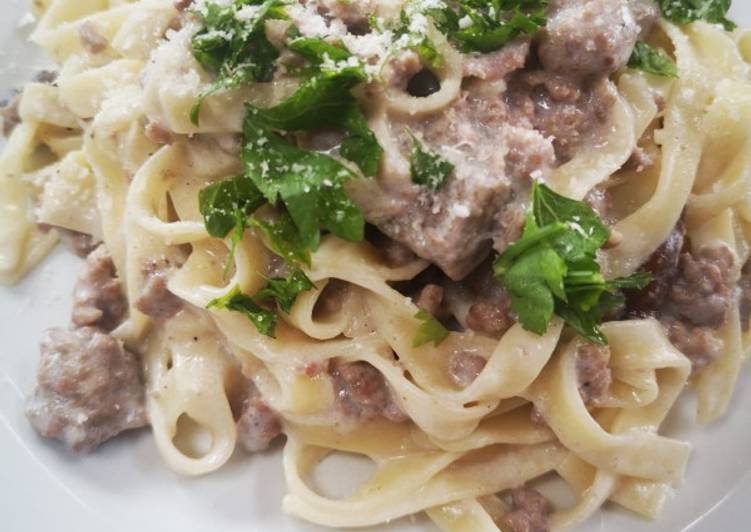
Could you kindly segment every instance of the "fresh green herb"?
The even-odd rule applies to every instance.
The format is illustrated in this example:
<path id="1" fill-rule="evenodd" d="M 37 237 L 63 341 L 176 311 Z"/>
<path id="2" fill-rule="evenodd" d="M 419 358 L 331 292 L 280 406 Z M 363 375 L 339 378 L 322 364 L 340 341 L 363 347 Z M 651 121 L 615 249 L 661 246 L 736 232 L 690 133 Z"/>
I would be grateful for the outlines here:
<path id="1" fill-rule="evenodd" d="M 666 55 L 661 51 L 643 42 L 637 42 L 628 63 L 629 68 L 638 69 L 656 75 L 666 77 L 678 77 L 678 70 L 676 64 Z"/>
<path id="2" fill-rule="evenodd" d="M 350 170 L 334 159 L 323 154 L 301 150 L 267 127 L 269 116 L 262 118 L 258 109 L 248 105 L 244 127 L 245 143 L 242 153 L 247 175 L 272 205 L 282 202 L 298 230 L 301 242 L 309 249 L 315 249 L 319 242 L 321 226 L 344 240 L 361 241 L 364 235 L 364 220 L 362 214 L 346 195 L 343 184 L 355 176 Z"/>
<path id="3" fill-rule="evenodd" d="M 419 310 L 415 317 L 422 322 L 417 329 L 415 336 L 413 340 L 412 347 L 416 348 L 428 343 L 433 342 L 435 346 L 439 345 L 449 336 L 449 332 L 434 316 L 423 310 Z"/>
<path id="4" fill-rule="evenodd" d="M 601 273 L 595 254 L 609 239 L 609 232 L 594 211 L 584 203 L 560 196 L 544 185 L 535 182 L 532 192 L 532 201 L 522 237 L 497 258 L 494 264 L 495 275 L 502 281 L 510 296 L 512 307 L 524 328 L 538 334 L 544 333 L 555 313 L 582 336 L 596 343 L 606 344 L 607 340 L 600 330 L 599 325 L 608 311 L 623 303 L 619 289 L 643 289 L 651 280 L 651 276 L 642 273 L 608 282 Z"/>
<path id="5" fill-rule="evenodd" d="M 275 313 L 261 307 L 249 296 L 242 293 L 239 286 L 235 286 L 231 291 L 224 296 L 213 300 L 206 307 L 240 312 L 246 316 L 253 324 L 260 333 L 274 338 L 277 321 L 277 317 Z"/>
<path id="6" fill-rule="evenodd" d="M 226 262 L 225 271 L 231 266 L 236 248 L 239 243 L 248 224 L 248 218 L 256 210 L 265 203 L 265 198 L 249 178 L 242 175 L 210 185 L 199 192 L 199 209 L 203 217 L 207 231 L 212 237 L 224 238 L 231 233 L 231 240 L 232 246 Z"/>
<path id="7" fill-rule="evenodd" d="M 296 300 L 297 297 L 300 292 L 312 290 L 316 287 L 309 278 L 305 275 L 303 271 L 298 269 L 285 278 L 273 278 L 268 280 L 268 285 L 257 293 L 255 297 L 256 301 L 264 301 L 271 300 L 276 302 L 285 313 L 289 313 Z"/>
<path id="8" fill-rule="evenodd" d="M 309 244 L 304 241 L 288 212 L 283 212 L 276 221 L 261 220 L 256 217 L 251 217 L 249 221 L 250 225 L 260 231 L 269 247 L 289 264 L 300 264 L 311 265 L 310 248 Z"/>
<path id="9" fill-rule="evenodd" d="M 727 14 L 731 6 L 732 0 L 658 0 L 663 16 L 667 19 L 678 24 L 687 24 L 694 21 L 701 20 L 712 23 L 717 23 L 723 25 L 726 30 L 731 31 L 737 27 L 736 24 L 727 18 Z"/>
<path id="10" fill-rule="evenodd" d="M 321 68 L 318 73 L 303 83 L 291 97 L 274 107 L 256 110 L 256 120 L 267 129 L 286 131 L 308 131 L 328 127 L 339 127 L 348 132 L 341 146 L 341 156 L 357 164 L 365 176 L 372 176 L 377 172 L 383 152 L 350 90 L 368 79 L 362 65 L 352 59 L 347 50 L 317 39 L 297 39 L 291 43 L 290 47 Z M 335 68 L 330 68 L 332 62 Z"/>
<path id="11" fill-rule="evenodd" d="M 475 52 L 488 53 L 499 49 L 517 36 L 523 34 L 534 35 L 546 22 L 544 12 L 549 0 L 458 0 L 456 10 L 447 4 L 443 8 L 429 9 L 426 13 L 432 17 L 438 29 L 442 32 L 464 53 Z"/>
<path id="12" fill-rule="evenodd" d="M 191 120 L 194 125 L 199 124 L 201 106 L 206 97 L 220 89 L 228 89 L 251 82 L 265 82 L 271 80 L 279 53 L 265 35 L 265 21 L 269 19 L 286 19 L 284 0 L 236 0 L 227 6 L 214 2 L 206 3 L 203 8 L 194 11 L 204 26 L 192 39 L 192 47 L 193 55 L 202 66 L 216 75 L 216 79 L 209 88 L 200 95 L 191 110 Z"/>
<path id="13" fill-rule="evenodd" d="M 438 154 L 425 147 L 415 135 L 410 132 L 412 138 L 413 146 L 410 163 L 410 168 L 411 178 L 414 183 L 425 186 L 432 191 L 436 191 L 440 189 L 448 177 L 454 170 L 454 165 L 444 159 Z"/>

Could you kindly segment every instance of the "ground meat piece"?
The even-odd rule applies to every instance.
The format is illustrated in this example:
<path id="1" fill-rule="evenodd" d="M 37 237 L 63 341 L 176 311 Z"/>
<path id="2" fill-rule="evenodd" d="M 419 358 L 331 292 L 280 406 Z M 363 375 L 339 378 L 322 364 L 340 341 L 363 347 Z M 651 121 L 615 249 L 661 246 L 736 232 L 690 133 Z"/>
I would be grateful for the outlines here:
<path id="1" fill-rule="evenodd" d="M 88 20 L 81 23 L 78 27 L 79 36 L 81 43 L 85 50 L 93 54 L 97 54 L 106 50 L 109 44 L 106 38 L 102 36 L 97 27 L 92 21 Z"/>
<path id="2" fill-rule="evenodd" d="M 512 508 L 510 512 L 503 516 L 501 520 L 501 527 L 504 531 L 513 532 L 547 532 L 550 530 L 548 522 L 548 516 L 552 510 L 551 505 L 544 496 L 537 491 L 533 489 L 525 487 L 520 487 L 512 490 Z"/>
<path id="3" fill-rule="evenodd" d="M 73 323 L 77 326 L 98 326 L 106 330 L 112 330 L 120 323 L 127 311 L 127 302 L 123 294 L 121 283 L 117 278 L 112 258 L 104 245 L 101 245 L 86 258 L 86 270 L 78 279 L 74 288 L 72 318 Z"/>
<path id="4" fill-rule="evenodd" d="M 684 223 L 680 220 L 662 245 L 654 252 L 640 269 L 640 271 L 650 273 L 654 280 L 641 291 L 626 291 L 626 312 L 628 316 L 639 318 L 656 314 L 663 304 L 668 294 L 672 280 L 676 277 L 684 242 L 686 230 Z"/>
<path id="5" fill-rule="evenodd" d="M 278 416 L 262 399 L 257 389 L 253 386 L 248 396 L 243 402 L 241 413 L 236 425 L 237 429 L 238 442 L 249 452 L 256 452 L 266 450 L 271 442 L 282 433 L 282 425 Z"/>
<path id="6" fill-rule="evenodd" d="M 442 308 L 444 292 L 443 287 L 433 284 L 428 284 L 422 288 L 415 303 L 417 307 L 425 311 L 434 316 L 440 317 L 444 313 Z"/>
<path id="7" fill-rule="evenodd" d="M 158 145 L 172 144 L 173 139 L 171 132 L 156 122 L 148 122 L 144 129 L 144 133 L 148 140 Z"/>
<path id="8" fill-rule="evenodd" d="M 466 57 L 463 67 L 465 77 L 475 77 L 487 81 L 491 81 L 503 79 L 509 74 L 524 67 L 530 48 L 530 37 L 517 37 L 513 41 L 497 51 L 485 54 L 471 54 Z"/>
<path id="9" fill-rule="evenodd" d="M 608 347 L 590 343 L 583 343 L 578 348 L 576 352 L 576 368 L 579 392 L 584 402 L 588 404 L 594 402 L 605 394 L 609 389 L 612 382 L 612 373 L 608 364 L 609 360 L 610 352 Z"/>
<path id="10" fill-rule="evenodd" d="M 347 363 L 333 366 L 330 370 L 334 383 L 338 408 L 347 416 L 355 419 L 364 421 L 375 418 L 380 415 L 394 422 L 400 422 L 406 420 L 406 416 L 393 400 L 392 393 L 382 374 L 373 366 L 365 362 Z"/>
<path id="11" fill-rule="evenodd" d="M 0 110 L 0 115 L 3 121 L 3 132 L 4 136 L 8 137 L 19 123 L 22 121 L 19 112 L 19 108 L 21 100 L 21 95 L 16 93 L 10 100 L 5 102 Z"/>
<path id="12" fill-rule="evenodd" d="M 482 371 L 486 364 L 486 359 L 478 355 L 468 351 L 456 351 L 450 357 L 448 363 L 448 373 L 451 380 L 455 385 L 461 388 L 465 388 L 472 384 Z"/>
<path id="13" fill-rule="evenodd" d="M 53 70 L 49 70 L 43 69 L 36 73 L 33 79 L 35 82 L 48 84 L 52 84 L 56 81 L 58 76 L 58 72 Z"/>
<path id="14" fill-rule="evenodd" d="M 506 98 L 513 113 L 513 120 L 518 123 L 529 124 L 544 135 L 553 139 L 556 154 L 559 162 L 564 162 L 573 157 L 575 150 L 588 136 L 590 132 L 603 128 L 607 123 L 616 96 L 605 78 L 585 85 L 573 78 L 543 71 L 521 71 L 511 77 Z"/>
<path id="15" fill-rule="evenodd" d="M 672 344 L 692 362 L 692 372 L 696 374 L 708 366 L 720 355 L 723 348 L 723 342 L 714 335 L 716 331 L 707 327 L 698 327 L 676 320 L 664 320 L 667 327 L 669 338 Z"/>
<path id="16" fill-rule="evenodd" d="M 625 66 L 631 54 L 641 30 L 628 3 L 623 0 L 563 0 L 555 3 L 551 10 L 545 29 L 542 30 L 538 53 L 540 61 L 545 70 L 582 78 L 589 76 L 606 76 Z"/>
<path id="17" fill-rule="evenodd" d="M 749 329 L 751 318 L 751 260 L 747 261 L 742 270 L 742 275 L 738 285 L 740 290 L 739 301 L 741 324 L 744 331 L 748 331 Z"/>
<path id="18" fill-rule="evenodd" d="M 43 437 L 59 439 L 75 452 L 92 450 L 106 440 L 125 430 L 141 427 L 147 424 L 143 385 L 140 379 L 139 364 L 137 358 L 123 347 L 121 343 L 98 329 L 85 327 L 71 331 L 55 328 L 46 332 L 41 345 L 41 356 L 35 391 L 28 401 L 26 415 L 33 426 Z"/>
<path id="19" fill-rule="evenodd" d="M 181 11 L 183 11 L 187 9 L 193 2 L 193 0 L 175 0 L 173 4 L 176 10 Z"/>
<path id="20" fill-rule="evenodd" d="M 466 319 L 466 324 L 469 329 L 489 335 L 496 336 L 503 334 L 513 325 L 515 321 L 512 315 L 509 300 L 506 298 L 492 301 L 481 301 L 473 304 L 469 309 Z"/>
<path id="21" fill-rule="evenodd" d="M 423 143 L 454 164 L 455 170 L 437 192 L 414 184 L 407 179 L 390 177 L 391 170 L 398 172 L 399 164 L 393 155 L 384 159 L 385 174 L 382 179 L 355 183 L 348 190 L 350 196 L 361 208 L 367 220 L 393 239 L 403 243 L 418 255 L 440 267 L 450 278 L 458 280 L 464 277 L 489 255 L 494 241 L 500 245 L 506 242 L 506 231 L 518 234 L 519 227 L 500 227 L 496 222 L 507 212 L 527 204 L 532 175 L 543 176 L 553 164 L 555 157 L 550 140 L 530 128 L 510 125 L 508 109 L 502 99 L 477 98 L 470 92 L 464 92 L 454 104 L 439 113 L 418 119 L 403 116 L 393 117 L 390 126 L 399 144 L 399 150 L 407 161 L 414 146 L 408 129 L 422 137 Z"/>
<path id="22" fill-rule="evenodd" d="M 62 242 L 67 248 L 75 253 L 79 257 L 84 258 L 91 254 L 98 246 L 100 242 L 91 235 L 58 227 L 57 230 Z"/>
<path id="23" fill-rule="evenodd" d="M 733 296 L 734 281 L 733 277 L 735 257 L 726 246 L 702 248 L 697 254 L 683 253 L 680 258 L 679 275 L 671 284 L 668 295 L 667 312 L 693 325 L 718 328 L 725 323 Z"/>
<path id="24" fill-rule="evenodd" d="M 146 279 L 141 294 L 135 303 L 135 307 L 143 313 L 157 321 L 167 320 L 179 312 L 183 307 L 182 299 L 170 292 L 167 287 L 170 265 L 166 257 L 155 260 L 150 260 L 142 267 L 142 273 Z"/>

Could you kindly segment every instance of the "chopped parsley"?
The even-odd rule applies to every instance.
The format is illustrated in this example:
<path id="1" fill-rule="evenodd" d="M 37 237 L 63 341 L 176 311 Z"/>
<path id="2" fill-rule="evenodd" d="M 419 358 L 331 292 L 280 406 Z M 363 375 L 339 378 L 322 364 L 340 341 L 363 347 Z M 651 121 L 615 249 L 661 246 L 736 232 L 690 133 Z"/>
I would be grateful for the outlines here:
<path id="1" fill-rule="evenodd" d="M 416 348 L 431 342 L 436 346 L 440 345 L 449 335 L 449 331 L 433 316 L 424 310 L 419 310 L 414 317 L 422 322 L 417 329 L 415 336 L 413 340 L 412 347 Z"/>
<path id="2" fill-rule="evenodd" d="M 290 312 L 299 293 L 314 289 L 315 285 L 310 280 L 300 269 L 293 271 L 287 278 L 272 278 L 268 280 L 267 286 L 260 290 L 254 298 L 243 293 L 238 285 L 224 296 L 214 299 L 207 305 L 209 309 L 213 308 L 239 312 L 245 315 L 253 324 L 260 333 L 274 338 L 278 317 L 275 312 L 259 305 L 258 301 L 264 301 L 275 303 L 286 313 Z"/>
<path id="3" fill-rule="evenodd" d="M 283 212 L 278 219 L 273 221 L 263 220 L 256 217 L 251 217 L 249 223 L 260 232 L 266 243 L 274 252 L 285 260 L 288 264 L 300 264 L 311 265 L 310 249 L 306 242 L 304 242 L 292 219 L 287 212 Z"/>
<path id="4" fill-rule="evenodd" d="M 638 69 L 656 75 L 666 77 L 678 77 L 678 71 L 677 66 L 666 54 L 644 42 L 637 42 L 628 63 L 629 68 Z"/>
<path id="5" fill-rule="evenodd" d="M 619 289 L 642 289 L 652 280 L 648 274 L 636 274 L 630 277 L 607 282 L 602 274 L 595 253 L 609 240 L 609 232 L 594 211 L 584 203 L 560 196 L 543 184 L 534 183 L 532 193 L 532 202 L 522 237 L 497 258 L 494 264 L 495 275 L 501 280 L 510 295 L 512 307 L 524 328 L 538 334 L 544 334 L 555 313 L 587 340 L 606 345 L 607 339 L 600 330 L 599 325 L 606 313 L 621 304 L 624 299 Z"/>
<path id="6" fill-rule="evenodd" d="M 287 19 L 284 0 L 237 0 L 228 4 L 213 2 L 208 2 L 201 8 L 194 11 L 203 24 L 203 28 L 192 37 L 192 52 L 197 61 L 205 68 L 216 75 L 216 79 L 207 90 L 200 95 L 191 110 L 191 120 L 194 125 L 199 125 L 201 106 L 206 97 L 220 89 L 228 89 L 251 82 L 264 82 L 271 81 L 279 55 L 278 51 L 267 38 L 265 31 L 265 21 L 269 19 Z"/>
<path id="7" fill-rule="evenodd" d="M 727 14 L 731 6 L 732 0 L 656 0 L 664 17 L 669 20 L 678 24 L 687 24 L 694 21 L 701 20 L 711 23 L 721 24 L 726 30 L 731 31 L 737 27 L 736 24 L 727 18 Z"/>
<path id="8" fill-rule="evenodd" d="M 275 301 L 285 313 L 289 313 L 296 300 L 297 297 L 300 292 L 312 290 L 315 286 L 302 270 L 297 269 L 285 278 L 272 278 L 268 280 L 268 285 L 257 293 L 255 297 L 256 301 Z"/>
<path id="9" fill-rule="evenodd" d="M 243 294 L 239 286 L 235 286 L 232 290 L 222 297 L 212 300 L 207 306 L 209 309 L 213 308 L 239 312 L 245 315 L 253 324 L 260 333 L 274 338 L 277 321 L 277 317 L 275 313 L 258 305 L 250 296 Z"/>
<path id="10" fill-rule="evenodd" d="M 444 159 L 438 154 L 426 148 L 415 135 L 410 132 L 413 144 L 413 148 L 410 163 L 410 172 L 412 182 L 426 187 L 434 192 L 440 189 L 454 169 L 454 165 Z"/>
<path id="11" fill-rule="evenodd" d="M 444 4 L 444 7 L 428 9 L 426 13 L 434 20 L 436 27 L 452 41 L 460 51 L 467 53 L 472 52 L 488 53 L 500 49 L 514 38 L 522 34 L 533 35 L 546 24 L 545 10 L 549 0 L 460 0 L 452 3 L 456 8 Z"/>
<path id="12" fill-rule="evenodd" d="M 227 260 L 225 270 L 229 270 L 237 247 L 248 224 L 249 216 L 265 203 L 265 198 L 250 179 L 242 175 L 210 185 L 199 192 L 199 210 L 203 217 L 205 226 L 209 235 L 218 238 L 225 238 L 231 233 L 231 250 Z"/>

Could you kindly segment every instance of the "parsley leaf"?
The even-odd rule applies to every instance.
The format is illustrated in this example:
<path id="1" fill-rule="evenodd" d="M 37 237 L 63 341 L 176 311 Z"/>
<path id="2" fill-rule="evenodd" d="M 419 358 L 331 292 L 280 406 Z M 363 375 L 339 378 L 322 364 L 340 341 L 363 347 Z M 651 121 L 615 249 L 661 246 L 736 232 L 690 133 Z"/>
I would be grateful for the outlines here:
<path id="1" fill-rule="evenodd" d="M 275 313 L 261 307 L 249 296 L 242 293 L 239 286 L 235 286 L 230 292 L 223 296 L 212 300 L 207 306 L 208 309 L 214 308 L 240 312 L 246 316 L 253 324 L 260 333 L 274 338 L 277 321 L 277 317 Z"/>
<path id="2" fill-rule="evenodd" d="M 264 82 L 271 81 L 279 53 L 265 35 L 265 21 L 269 19 L 286 19 L 284 0 L 237 0 L 227 5 L 209 1 L 203 8 L 193 11 L 205 26 L 192 37 L 192 51 L 195 58 L 202 66 L 216 75 L 216 79 L 212 85 L 200 95 L 191 110 L 191 120 L 194 125 L 199 124 L 201 106 L 206 97 L 219 90 L 232 88 L 250 82 Z M 256 8 L 251 11 L 249 16 L 238 15 L 241 11 Z"/>
<path id="3" fill-rule="evenodd" d="M 449 332 L 434 316 L 423 310 L 416 312 L 415 318 L 422 321 L 417 330 L 413 340 L 412 347 L 416 348 L 428 343 L 433 342 L 435 346 L 439 345 L 449 336 Z"/>
<path id="4" fill-rule="evenodd" d="M 315 286 L 302 270 L 297 269 L 285 278 L 272 278 L 268 280 L 268 285 L 256 294 L 255 299 L 259 301 L 274 300 L 285 313 L 289 313 L 296 300 L 297 296 L 300 292 L 312 290 Z"/>
<path id="5" fill-rule="evenodd" d="M 731 6 L 732 0 L 656 0 L 661 9 L 663 16 L 667 19 L 678 24 L 687 24 L 694 21 L 701 20 L 712 23 L 717 23 L 723 25 L 726 30 L 731 31 L 737 27 L 735 23 L 728 19 L 726 16 Z"/>
<path id="6" fill-rule="evenodd" d="M 445 160 L 441 156 L 425 147 L 415 135 L 410 132 L 413 143 L 413 149 L 410 162 L 410 172 L 412 182 L 426 187 L 435 192 L 441 188 L 450 174 L 452 173 L 455 168 L 453 164 Z"/>
<path id="7" fill-rule="evenodd" d="M 276 254 L 280 256 L 289 264 L 304 264 L 311 267 L 310 246 L 303 239 L 289 214 L 285 212 L 276 220 L 272 221 L 262 220 L 256 217 L 250 217 L 249 224 L 261 232 L 267 244 Z"/>
<path id="8" fill-rule="evenodd" d="M 449 6 L 427 10 L 427 14 L 432 17 L 438 29 L 449 37 L 461 52 L 475 52 L 487 53 L 500 49 L 518 35 L 525 34 L 533 35 L 546 24 L 544 10 L 549 0 L 458 0 L 456 10 Z"/>
<path id="9" fill-rule="evenodd" d="M 355 176 L 350 170 L 334 159 L 323 154 L 303 150 L 296 147 L 266 126 L 268 119 L 260 117 L 258 109 L 248 105 L 244 128 L 246 143 L 242 152 L 242 159 L 246 168 L 246 173 L 270 203 L 275 206 L 279 200 L 283 203 L 299 232 L 301 241 L 310 249 L 316 249 L 319 240 L 321 226 L 347 241 L 361 241 L 364 236 L 364 219 L 361 212 L 349 199 L 344 190 L 343 183 Z"/>
<path id="10" fill-rule="evenodd" d="M 367 80 L 367 76 L 362 66 L 356 61 L 348 61 L 351 57 L 347 50 L 318 39 L 296 39 L 289 46 L 312 62 L 319 64 L 332 60 L 344 62 L 344 66 L 331 70 L 324 68 L 317 74 L 304 82 L 292 96 L 275 107 L 256 110 L 258 119 L 266 128 L 285 131 L 308 131 L 328 127 L 341 127 L 349 133 L 342 143 L 340 152 L 343 157 L 355 163 L 366 176 L 373 176 L 377 172 L 383 152 L 351 92 L 354 87 Z"/>
<path id="11" fill-rule="evenodd" d="M 538 334 L 543 334 L 555 313 L 581 335 L 595 343 L 606 344 L 607 340 L 599 329 L 599 324 L 606 313 L 624 302 L 620 289 L 641 289 L 652 280 L 648 274 L 639 273 L 628 278 L 607 281 L 601 273 L 596 254 L 609 238 L 609 232 L 594 211 L 584 203 L 558 195 L 545 185 L 534 183 L 530 208 L 522 237 L 497 258 L 494 264 L 494 273 L 502 282 L 510 295 L 512 308 L 524 328 Z"/>
<path id="12" fill-rule="evenodd" d="M 643 42 L 637 42 L 628 63 L 628 67 L 641 70 L 656 75 L 666 77 L 678 77 L 678 70 L 676 64 L 666 55 L 661 51 Z"/>
<path id="13" fill-rule="evenodd" d="M 231 266 L 236 248 L 239 243 L 248 224 L 248 217 L 256 210 L 265 203 L 265 198 L 249 178 L 241 175 L 228 180 L 216 183 L 206 187 L 199 192 L 199 210 L 203 217 L 205 226 L 209 235 L 218 238 L 224 238 L 232 232 L 231 241 L 232 246 L 225 265 L 225 274 Z"/>

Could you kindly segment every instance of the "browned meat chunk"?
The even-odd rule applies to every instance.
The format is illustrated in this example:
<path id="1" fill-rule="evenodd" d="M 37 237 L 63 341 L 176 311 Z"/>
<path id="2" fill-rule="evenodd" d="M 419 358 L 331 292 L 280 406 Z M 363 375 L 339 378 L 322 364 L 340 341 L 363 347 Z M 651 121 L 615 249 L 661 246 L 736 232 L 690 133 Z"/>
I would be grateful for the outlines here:
<path id="1" fill-rule="evenodd" d="M 55 328 L 47 331 L 41 345 L 41 356 L 35 391 L 28 401 L 26 414 L 35 429 L 44 437 L 58 439 L 75 451 L 88 451 L 125 430 L 141 427 L 147 424 L 147 420 L 144 402 L 144 388 L 140 379 L 139 364 L 135 356 L 123 348 L 122 344 L 98 329 L 86 327 L 71 331 Z"/>
<path id="2" fill-rule="evenodd" d="M 583 78 L 589 76 L 607 76 L 625 65 L 642 30 L 631 7 L 623 0 L 563 0 L 554 4 L 542 35 L 538 51 L 540 61 L 545 70 Z"/>
<path id="3" fill-rule="evenodd" d="M 542 176 L 554 162 L 554 153 L 549 140 L 531 128 L 510 126 L 507 105 L 500 99 L 476 98 L 466 91 L 450 108 L 423 119 L 394 118 L 391 127 L 399 142 L 401 152 L 407 160 L 412 150 L 412 142 L 408 128 L 422 137 L 425 145 L 439 153 L 454 164 L 455 170 L 436 193 L 401 179 L 384 179 L 379 182 L 361 183 L 350 191 L 353 200 L 361 207 L 366 218 L 388 236 L 406 245 L 418 255 L 436 264 L 452 279 L 462 279 L 490 254 L 493 240 L 504 248 L 508 241 L 507 234 L 518 235 L 524 218 L 512 217 L 519 226 L 498 226 L 497 221 L 526 203 L 532 174 Z"/>
<path id="4" fill-rule="evenodd" d="M 579 392 L 584 402 L 588 404 L 596 401 L 604 395 L 609 389 L 612 382 L 612 373 L 608 364 L 610 354 L 607 346 L 602 346 L 591 343 L 582 343 L 576 351 L 576 367 Z"/>
<path id="5" fill-rule="evenodd" d="M 278 415 L 264 402 L 256 388 L 253 386 L 248 396 L 243 402 L 241 414 L 237 422 L 237 429 L 238 441 L 247 451 L 254 452 L 266 450 L 271 442 L 282 433 L 282 426 Z"/>
<path id="6" fill-rule="evenodd" d="M 749 329 L 751 318 L 751 260 L 744 265 L 742 271 L 742 275 L 739 284 L 740 293 L 739 302 L 741 324 L 744 331 L 748 331 Z"/>
<path id="7" fill-rule="evenodd" d="M 3 103 L 0 112 L 0 117 L 2 117 L 3 123 L 3 133 L 7 138 L 21 121 L 21 118 L 19 114 L 19 107 L 21 100 L 21 95 L 16 93 L 10 100 Z"/>
<path id="8" fill-rule="evenodd" d="M 442 287 L 434 284 L 428 284 L 422 288 L 416 302 L 416 306 L 434 316 L 440 316 L 444 314 L 443 309 L 443 301 L 444 291 Z"/>
<path id="9" fill-rule="evenodd" d="M 448 368 L 448 373 L 451 380 L 455 385 L 461 388 L 465 388 L 472 384 L 482 371 L 486 363 L 486 359 L 476 354 L 466 351 L 459 351 L 452 354 L 449 359 Z"/>
<path id="10" fill-rule="evenodd" d="M 333 379 L 338 406 L 345 415 L 356 420 L 366 421 L 381 416 L 395 422 L 401 422 L 407 418 L 393 399 L 391 391 L 382 374 L 373 366 L 365 362 L 355 362 L 337 365 L 330 369 L 330 373 Z"/>
<path id="11" fill-rule="evenodd" d="M 547 532 L 550 530 L 548 522 L 548 517 L 552 509 L 550 504 L 544 496 L 537 491 L 533 489 L 525 487 L 521 487 L 512 490 L 512 508 L 510 512 L 503 516 L 501 520 L 501 528 L 506 532 Z"/>
<path id="12" fill-rule="evenodd" d="M 467 77 L 473 77 L 487 81 L 502 80 L 511 73 L 524 67 L 530 48 L 530 39 L 526 37 L 519 37 L 499 50 L 485 54 L 471 54 L 466 58 L 463 66 L 464 70 L 463 75 Z"/>
<path id="13" fill-rule="evenodd" d="M 628 315 L 634 317 L 642 317 L 655 314 L 662 306 L 668 295 L 672 281 L 677 275 L 686 231 L 683 223 L 679 222 L 662 245 L 654 252 L 640 270 L 651 274 L 653 278 L 652 282 L 642 290 L 638 292 L 631 291 L 626 294 Z"/>
<path id="14" fill-rule="evenodd" d="M 552 137 L 559 162 L 566 161 L 572 157 L 577 147 L 587 138 L 589 133 L 607 124 L 609 114 L 615 100 L 604 79 L 585 85 L 573 78 L 543 71 L 521 71 L 511 79 L 509 91 L 506 96 L 518 122 L 529 124 L 547 137 Z"/>
<path id="15" fill-rule="evenodd" d="M 102 52 L 107 49 L 109 43 L 105 37 L 101 35 L 96 25 L 92 21 L 88 20 L 81 23 L 78 27 L 79 37 L 82 45 L 86 51 L 93 54 L 97 54 Z"/>
<path id="16" fill-rule="evenodd" d="M 193 0 L 175 0 L 173 4 L 176 10 L 181 11 L 183 11 L 187 9 L 193 2 Z"/>
<path id="17" fill-rule="evenodd" d="M 697 373 L 708 366 L 720 355 L 723 348 L 723 342 L 714 335 L 716 331 L 708 327 L 696 327 L 677 320 L 662 320 L 667 327 L 669 339 L 677 349 L 683 353 L 692 363 L 692 373 Z"/>
<path id="18" fill-rule="evenodd" d="M 138 310 L 157 321 L 167 320 L 179 312 L 183 307 L 183 301 L 177 296 L 171 293 L 167 287 L 168 280 L 169 262 L 164 258 L 150 261 L 144 265 L 143 271 L 146 281 L 140 296 L 135 302 L 135 306 Z"/>
<path id="19" fill-rule="evenodd" d="M 104 245 L 100 245 L 96 250 L 89 255 L 86 261 L 86 270 L 78 279 L 74 288 L 72 318 L 73 323 L 77 326 L 98 326 L 106 330 L 112 330 L 121 322 L 127 311 L 127 302 L 123 294 L 121 283 L 117 277 L 112 259 Z"/>
<path id="20" fill-rule="evenodd" d="M 509 300 L 506 298 L 490 301 L 480 301 L 471 305 L 466 316 L 466 324 L 469 329 L 492 336 L 498 336 L 504 333 L 513 325 L 515 321 L 512 315 Z"/>
<path id="21" fill-rule="evenodd" d="M 726 246 L 702 248 L 696 255 L 685 253 L 680 256 L 679 275 L 671 284 L 668 296 L 669 300 L 667 310 L 676 317 L 694 325 L 718 328 L 725 323 L 730 305 L 733 300 L 733 276 L 734 256 Z"/>

